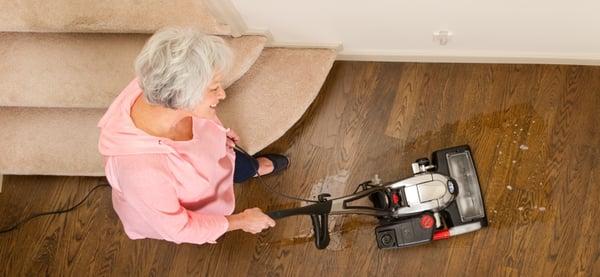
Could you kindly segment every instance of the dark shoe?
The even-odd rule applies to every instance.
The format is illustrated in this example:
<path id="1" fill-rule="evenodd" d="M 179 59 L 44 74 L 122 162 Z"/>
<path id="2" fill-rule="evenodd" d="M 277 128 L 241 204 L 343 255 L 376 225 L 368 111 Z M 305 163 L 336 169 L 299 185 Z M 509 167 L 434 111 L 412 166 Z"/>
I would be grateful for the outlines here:
<path id="1" fill-rule="evenodd" d="M 277 174 L 282 171 L 286 169 L 289 165 L 289 160 L 286 156 L 278 154 L 263 154 L 265 155 L 260 155 L 255 157 L 255 158 L 259 158 L 263 157 L 268 159 L 272 162 L 274 167 L 273 171 L 267 174 L 261 175 L 262 176 L 272 175 Z"/>

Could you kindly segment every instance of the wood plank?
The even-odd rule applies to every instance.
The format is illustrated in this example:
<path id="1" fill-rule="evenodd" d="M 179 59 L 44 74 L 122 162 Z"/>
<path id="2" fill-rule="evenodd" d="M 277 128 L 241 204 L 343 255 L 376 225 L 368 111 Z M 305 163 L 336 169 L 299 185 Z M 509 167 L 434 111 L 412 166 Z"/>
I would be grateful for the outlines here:
<path id="1" fill-rule="evenodd" d="M 282 192 L 308 198 L 315 184 L 344 170 L 349 176 L 340 191 L 351 192 L 355 185 L 378 174 L 381 179 L 389 181 L 410 175 L 409 162 L 444 147 L 467 143 L 473 148 L 490 224 L 487 229 L 422 246 L 392 251 L 378 250 L 373 235 L 375 220 L 360 216 L 346 216 L 333 231 L 344 242 L 338 249 L 316 250 L 311 238 L 293 238 L 299 231 L 311 227 L 307 217 L 281 219 L 275 228 L 256 236 L 240 232 L 227 233 L 216 245 L 177 245 L 162 241 L 127 239 L 111 206 L 109 190 L 100 189 L 79 209 L 68 214 L 37 219 L 10 233 L 0 235 L 0 259 L 6 266 L 0 269 L 0 275 L 127 275 L 214 276 L 231 275 L 254 276 L 306 276 L 314 275 L 389 276 L 401 274 L 463 276 L 520 275 L 594 276 L 600 274 L 600 232 L 595 223 L 600 214 L 600 186 L 596 185 L 600 172 L 600 93 L 600 68 L 583 66 L 337 62 L 316 101 L 297 125 L 267 150 L 288 154 L 293 162 L 284 174 L 264 178 L 265 182 Z M 0 227 L 37 211 L 60 208 L 79 199 L 98 182 L 97 178 L 32 176 L 5 176 L 4 191 L 0 196 Z M 256 206 L 265 209 L 299 206 L 297 202 L 269 194 L 257 180 L 235 186 L 237 211 Z"/>

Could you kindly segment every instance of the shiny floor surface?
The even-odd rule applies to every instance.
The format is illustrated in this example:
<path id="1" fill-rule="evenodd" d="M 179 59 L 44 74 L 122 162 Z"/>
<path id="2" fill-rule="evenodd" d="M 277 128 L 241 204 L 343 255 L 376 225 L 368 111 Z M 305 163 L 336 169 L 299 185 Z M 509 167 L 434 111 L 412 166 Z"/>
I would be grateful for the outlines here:
<path id="1" fill-rule="evenodd" d="M 364 216 L 332 217 L 332 242 L 328 250 L 316 250 L 310 235 L 310 221 L 306 216 L 282 219 L 275 228 L 256 236 L 240 232 L 228 233 L 214 245 L 175 244 L 152 240 L 130 241 L 124 234 L 118 218 L 112 209 L 109 188 L 99 188 L 83 206 L 73 212 L 36 219 L 16 230 L 0 236 L 0 275 L 71 275 L 246 276 L 387 276 L 410 275 L 435 276 L 485 276 L 489 274 L 517 276 L 600 276 L 600 228 L 596 226 L 600 210 L 600 68 L 580 66 L 336 62 L 316 102 L 298 124 L 267 150 L 289 154 L 292 166 L 284 174 L 265 178 L 266 183 L 285 193 L 305 197 L 327 192 L 338 195 L 352 192 L 356 185 L 376 175 L 385 182 L 411 176 L 410 163 L 438 149 L 463 144 L 471 145 L 491 226 L 480 231 L 417 247 L 383 251 L 377 249 L 374 234 L 375 220 Z M 79 200 L 98 182 L 98 178 L 31 176 L 5 176 L 3 191 L 0 195 L 1 227 L 35 212 L 60 209 Z M 271 195 L 256 180 L 236 186 L 237 210 L 257 206 L 265 210 L 297 206 L 298 202 Z"/>

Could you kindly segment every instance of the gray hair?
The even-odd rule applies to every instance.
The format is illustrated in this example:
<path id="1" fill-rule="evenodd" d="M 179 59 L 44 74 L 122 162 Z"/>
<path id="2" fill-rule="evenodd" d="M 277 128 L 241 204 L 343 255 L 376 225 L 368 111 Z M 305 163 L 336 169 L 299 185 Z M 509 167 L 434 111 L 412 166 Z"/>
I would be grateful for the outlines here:
<path id="1" fill-rule="evenodd" d="M 220 37 L 206 35 L 193 29 L 167 28 L 158 31 L 148 40 L 135 61 L 135 71 L 146 100 L 150 103 L 174 109 L 192 109 L 202 100 L 203 92 L 209 84 L 216 72 L 227 73 L 231 66 L 232 58 L 232 51 Z"/>

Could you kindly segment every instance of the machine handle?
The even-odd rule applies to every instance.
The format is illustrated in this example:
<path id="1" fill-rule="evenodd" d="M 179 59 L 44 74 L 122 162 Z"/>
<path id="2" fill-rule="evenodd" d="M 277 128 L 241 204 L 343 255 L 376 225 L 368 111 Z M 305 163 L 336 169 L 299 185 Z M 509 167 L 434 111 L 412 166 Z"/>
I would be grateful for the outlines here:
<path id="1" fill-rule="evenodd" d="M 290 216 L 301 215 L 310 215 L 311 217 L 315 239 L 315 244 L 318 249 L 323 249 L 327 247 L 330 241 L 328 226 L 328 216 L 331 210 L 332 204 L 332 200 L 325 200 L 321 198 L 322 202 L 317 203 L 303 207 L 288 209 L 266 212 L 267 215 L 274 219 L 278 219 Z"/>
<path id="2" fill-rule="evenodd" d="M 267 215 L 274 219 L 278 219 L 291 216 L 300 215 L 318 215 L 327 214 L 331 211 L 332 201 L 325 201 L 302 207 L 289 209 L 279 210 L 266 212 Z"/>
<path id="3" fill-rule="evenodd" d="M 328 245 L 330 241 L 328 226 L 328 214 L 318 214 L 320 215 L 313 214 L 311 217 L 314 232 L 315 240 L 315 244 L 318 249 L 325 249 Z"/>

